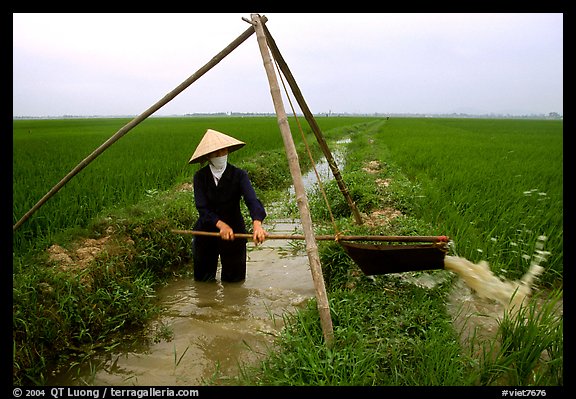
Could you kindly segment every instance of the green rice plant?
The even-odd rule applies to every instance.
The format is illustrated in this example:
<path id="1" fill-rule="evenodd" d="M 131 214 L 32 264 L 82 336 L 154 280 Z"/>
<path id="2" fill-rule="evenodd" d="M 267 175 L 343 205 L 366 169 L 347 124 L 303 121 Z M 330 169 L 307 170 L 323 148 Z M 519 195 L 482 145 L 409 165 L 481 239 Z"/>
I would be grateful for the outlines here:
<path id="1" fill-rule="evenodd" d="M 483 385 L 536 386 L 563 386 L 563 339 L 562 290 L 555 290 L 550 293 L 537 293 L 528 303 L 524 303 L 520 308 L 505 312 L 502 318 L 498 319 L 498 330 L 495 338 L 488 340 L 474 337 L 473 348 L 479 354 L 472 354 L 471 358 L 477 360 L 473 364 L 470 376 L 474 384 Z"/>
<path id="2" fill-rule="evenodd" d="M 86 227 L 95 216 L 107 208 L 123 207 L 135 204 L 156 190 L 163 191 L 186 182 L 191 184 L 192 176 L 200 165 L 188 165 L 188 160 L 208 127 L 223 131 L 247 143 L 243 149 L 230 154 L 230 162 L 247 169 L 259 193 L 272 187 L 280 188 L 289 186 L 290 179 L 278 124 L 275 117 L 253 117 L 249 118 L 221 117 L 183 118 L 150 118 L 142 122 L 94 160 L 43 205 L 14 233 L 13 248 L 17 254 L 35 248 L 42 248 L 54 238 L 54 234 L 71 227 Z M 128 119 L 94 119 L 37 120 L 14 120 L 13 125 L 13 222 L 15 223 L 78 164 L 128 122 Z M 366 119 L 360 118 L 320 118 L 318 122 L 323 128 L 353 124 Z M 289 119 L 303 166 L 309 164 L 294 118 Z M 320 150 L 314 146 L 315 154 Z"/>
<path id="3" fill-rule="evenodd" d="M 562 291 L 555 291 L 550 298 L 538 302 L 538 296 L 532 302 L 513 313 L 507 312 L 499 324 L 498 336 L 500 343 L 500 349 L 494 363 L 507 365 L 505 376 L 506 382 L 512 385 L 563 385 L 562 365 L 563 360 L 563 318 L 558 308 L 558 302 L 562 296 Z"/>
<path id="4" fill-rule="evenodd" d="M 14 235 L 14 246 L 17 251 L 34 246 L 34 241 L 45 235 L 51 236 L 64 228 L 87 225 L 89 221 L 106 207 L 119 207 L 134 204 L 149 194 L 151 190 L 165 190 L 185 181 L 191 182 L 195 167 L 186 163 L 208 126 L 227 131 L 248 143 L 245 150 L 231 155 L 231 162 L 235 162 L 240 154 L 251 156 L 264 147 L 268 150 L 282 145 L 281 138 L 274 133 L 274 119 L 268 118 L 244 120 L 242 125 L 237 118 L 233 121 L 216 119 L 212 120 L 189 118 L 153 118 L 145 121 L 103 153 L 69 182 L 31 217 Z M 107 139 L 126 121 L 119 119 L 107 119 L 75 120 L 14 121 L 13 142 L 13 187 L 14 199 L 13 218 L 15 222 L 82 160 Z"/>
<path id="5" fill-rule="evenodd" d="M 422 190 L 413 203 L 414 215 L 437 226 L 454 240 L 459 254 L 473 261 L 486 260 L 497 270 L 504 269 L 507 278 L 519 278 L 529 266 L 524 256 L 530 254 L 539 236 L 547 236 L 547 250 L 551 253 L 547 266 L 548 272 L 542 278 L 544 282 L 551 283 L 561 278 L 563 266 L 563 194 L 562 121 L 502 120 L 413 119 L 391 121 L 383 126 L 375 139 L 384 143 L 388 149 L 388 159 L 400 168 Z"/>

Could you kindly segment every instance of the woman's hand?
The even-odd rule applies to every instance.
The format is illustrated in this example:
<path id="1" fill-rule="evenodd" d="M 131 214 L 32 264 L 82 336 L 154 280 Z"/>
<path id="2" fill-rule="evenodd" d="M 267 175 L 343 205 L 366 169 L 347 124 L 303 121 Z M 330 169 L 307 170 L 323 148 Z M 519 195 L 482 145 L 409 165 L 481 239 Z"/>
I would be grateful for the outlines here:
<path id="1" fill-rule="evenodd" d="M 257 220 L 253 220 L 253 240 L 256 245 L 260 244 L 265 241 L 267 234 L 268 234 L 262 226 L 262 225 L 261 221 Z"/>
<path id="2" fill-rule="evenodd" d="M 224 222 L 220 220 L 216 223 L 216 227 L 221 231 L 219 233 L 221 238 L 224 240 L 234 240 L 234 234 L 233 230 L 229 225 Z"/>

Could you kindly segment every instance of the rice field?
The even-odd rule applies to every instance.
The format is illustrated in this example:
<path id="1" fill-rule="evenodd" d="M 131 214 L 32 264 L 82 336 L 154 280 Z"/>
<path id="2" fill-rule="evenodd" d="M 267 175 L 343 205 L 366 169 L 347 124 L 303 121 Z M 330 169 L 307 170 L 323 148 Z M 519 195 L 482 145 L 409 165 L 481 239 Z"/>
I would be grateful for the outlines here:
<path id="1" fill-rule="evenodd" d="M 285 153 L 276 118 L 270 117 L 230 118 L 222 117 L 202 118 L 149 118 L 141 123 L 96 158 L 30 217 L 14 234 L 13 248 L 16 253 L 24 252 L 38 245 L 64 228 L 85 227 L 93 217 L 108 207 L 120 207 L 135 203 L 149 195 L 171 188 L 183 182 L 191 182 L 192 176 L 198 166 L 192 166 L 187 163 L 195 148 L 207 128 L 212 128 L 229 134 L 248 143 L 240 152 L 232 153 L 229 160 L 233 163 L 245 160 L 248 164 L 251 157 L 269 155 L 278 157 Z M 106 119 L 20 120 L 13 121 L 13 225 L 77 165 L 127 123 L 129 119 Z M 335 126 L 353 124 L 367 118 L 318 118 L 322 129 L 329 129 Z M 288 172 L 288 164 L 284 155 L 280 162 L 286 162 L 273 170 Z M 295 125 L 292 134 L 299 134 Z"/>
<path id="2" fill-rule="evenodd" d="M 351 138 L 343 175 L 361 211 L 367 214 L 390 201 L 409 218 L 403 232 L 422 234 L 444 234 L 453 238 L 455 253 L 474 262 L 487 260 L 493 270 L 509 279 L 517 278 L 527 269 L 537 241 L 545 237 L 546 264 L 541 283 L 561 287 L 563 279 L 563 164 L 562 121 L 526 120 L 379 118 L 329 118 L 317 118 L 328 139 Z M 266 205 L 267 194 L 284 187 L 288 166 L 275 117 L 239 118 L 149 118 L 87 166 L 13 234 L 13 288 L 14 371 L 20 377 L 40 384 L 44 365 L 58 337 L 63 348 L 70 342 L 89 343 L 91 339 L 104 340 L 108 331 L 115 331 L 126 321 L 125 308 L 131 309 L 131 323 L 145 323 L 146 305 L 156 274 L 179 261 L 178 240 L 168 233 L 164 224 L 137 226 L 138 220 L 126 222 L 141 251 L 134 257 L 136 278 L 115 279 L 109 267 L 93 269 L 103 287 L 93 293 L 79 291 L 81 284 L 50 275 L 52 269 L 30 258 L 22 260 L 25 255 L 48 247 L 58 232 L 84 227 L 101 214 L 136 204 L 171 213 L 164 223 L 179 223 L 179 207 L 149 201 L 172 197 L 155 195 L 190 181 L 197 167 L 186 164 L 207 127 L 226 132 L 249 144 L 230 156 L 230 161 L 248 170 Z M 357 366 L 368 352 L 383 371 L 373 381 L 388 384 L 456 384 L 466 380 L 461 374 L 465 367 L 456 342 L 450 339 L 452 354 L 445 353 L 447 339 L 434 331 L 451 331 L 443 318 L 443 297 L 433 293 L 419 299 L 382 280 L 388 294 L 398 298 L 379 300 L 383 288 L 364 278 L 362 288 L 355 291 L 355 300 L 338 299 L 348 291 L 329 292 L 336 313 L 344 320 L 343 304 L 351 304 L 350 315 L 355 317 L 375 305 L 393 313 L 383 318 L 365 320 L 368 332 L 393 330 L 405 347 L 401 352 L 374 352 L 373 343 L 380 345 L 382 337 L 359 337 L 358 320 L 342 322 L 340 333 L 351 333 L 355 339 L 342 339 L 343 346 L 357 341 L 367 346 L 352 359 L 342 358 L 342 369 L 360 367 L 358 384 L 367 384 L 367 369 Z M 120 119 L 73 119 L 65 120 L 15 120 L 13 124 L 13 224 L 74 167 L 130 120 Z M 413 300 L 401 313 L 409 332 L 423 320 L 441 324 L 423 330 L 426 339 L 401 341 L 403 334 L 391 320 L 400 316 L 393 305 L 394 301 Z M 302 379 L 290 384 L 308 384 L 312 375 L 333 364 L 320 360 L 317 368 L 306 369 Z M 433 342 L 437 358 L 416 355 L 405 362 L 406 353 L 424 350 Z M 425 359 L 454 373 L 448 380 L 432 372 Z M 349 384 L 350 376 L 347 371 L 338 376 L 326 372 L 333 384 Z M 378 175 L 368 174 L 363 167 L 367 160 L 379 163 Z M 309 342 L 296 336 L 304 360 L 309 358 Z M 294 358 L 294 345 L 290 343 L 289 359 L 299 374 L 305 369 Z M 43 295 L 48 282 L 65 296 Z M 297 147 L 302 142 L 293 119 L 289 120 Z M 538 325 L 536 335 L 557 340 L 562 331 L 542 334 Z M 333 257 L 346 277 L 346 262 L 335 253 Z M 62 321 L 52 316 L 67 317 L 67 334 L 61 334 Z M 316 314 L 311 313 L 312 321 L 304 326 L 317 328 Z M 91 310 L 109 309 L 93 320 Z M 379 179 L 390 183 L 385 190 L 374 182 Z M 131 218 L 131 212 L 117 212 L 124 218 Z M 359 297 L 366 301 L 365 308 L 359 309 Z M 122 296 L 111 299 L 101 294 Z M 407 371 L 391 374 L 391 369 Z M 315 219 L 319 225 L 328 219 Z M 425 308 L 433 303 L 434 311 Z M 395 335 L 383 334 L 387 340 Z M 313 136 L 307 139 L 314 146 Z"/>
<path id="3" fill-rule="evenodd" d="M 546 120 L 394 118 L 380 124 L 378 136 L 385 146 L 378 158 L 396 164 L 421 192 L 409 205 L 415 216 L 427 221 L 456 240 L 458 254 L 473 261 L 486 260 L 509 269 L 523 270 L 527 264 L 526 253 L 530 253 L 539 235 L 547 237 L 546 250 L 551 252 L 548 267 L 560 276 L 563 269 L 563 164 L 562 121 Z M 108 207 L 120 207 L 135 203 L 156 192 L 166 190 L 191 179 L 196 167 L 186 163 L 207 127 L 226 132 L 248 143 L 242 150 L 231 155 L 230 161 L 244 164 L 249 170 L 252 157 L 275 157 L 273 173 L 289 173 L 281 137 L 275 117 L 232 118 L 212 117 L 208 118 L 148 118 L 103 153 L 72 179 L 25 222 L 14 234 L 14 252 L 19 253 L 32 248 L 62 229 L 87 225 L 91 219 Z M 67 119 L 63 120 L 15 120 L 13 126 L 13 223 L 17 222 L 28 210 L 81 161 L 130 120 L 126 119 Z M 375 118 L 332 118 L 317 118 L 321 128 L 330 134 L 347 134 L 345 126 L 379 120 Z M 296 124 L 290 119 L 295 142 L 301 142 Z M 259 180 L 254 172 L 257 188 L 264 188 L 265 182 Z"/>
<path id="4" fill-rule="evenodd" d="M 437 226 L 454 240 L 458 254 L 474 262 L 486 259 L 495 271 L 513 271 L 506 278 L 519 278 L 527 269 L 538 238 L 545 237 L 545 251 L 550 253 L 546 263 L 548 281 L 562 279 L 563 263 L 563 121 L 544 120 L 421 119 L 390 120 L 381 131 L 381 138 L 386 144 L 391 162 L 396 163 L 421 191 L 411 204 L 414 215 Z"/>

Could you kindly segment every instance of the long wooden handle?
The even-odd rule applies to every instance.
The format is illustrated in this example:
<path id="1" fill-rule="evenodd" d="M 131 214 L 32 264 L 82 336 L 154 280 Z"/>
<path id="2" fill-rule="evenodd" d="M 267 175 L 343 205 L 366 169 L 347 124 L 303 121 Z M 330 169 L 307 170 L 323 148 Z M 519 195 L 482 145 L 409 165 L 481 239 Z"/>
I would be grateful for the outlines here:
<path id="1" fill-rule="evenodd" d="M 318 235 L 314 237 L 317 240 L 330 240 L 334 241 L 338 240 L 347 241 L 377 241 L 400 242 L 447 242 L 449 237 L 443 236 L 396 236 L 364 235 L 345 235 L 341 236 L 331 235 Z M 184 230 L 172 229 L 171 231 L 176 234 L 202 236 L 220 237 L 219 233 L 215 232 L 211 232 L 190 230 Z M 305 240 L 305 236 L 298 234 L 268 234 L 265 239 Z M 245 238 L 250 239 L 254 236 L 249 233 L 236 233 L 233 235 L 237 238 Z"/>

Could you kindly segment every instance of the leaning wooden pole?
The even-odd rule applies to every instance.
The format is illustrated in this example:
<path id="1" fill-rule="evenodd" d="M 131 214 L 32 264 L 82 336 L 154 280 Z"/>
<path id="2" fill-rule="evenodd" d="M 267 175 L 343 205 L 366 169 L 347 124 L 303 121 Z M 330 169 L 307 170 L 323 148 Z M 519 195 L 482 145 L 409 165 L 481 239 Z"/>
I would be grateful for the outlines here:
<path id="1" fill-rule="evenodd" d="M 174 98 L 194 82 L 216 65 L 254 33 L 254 28 L 250 27 L 196 72 L 157 102 L 120 129 L 112 136 L 83 160 L 33 206 L 17 223 L 13 225 L 13 231 L 17 230 L 21 225 L 51 197 L 55 194 L 70 180 L 109 147 L 141 122 L 158 110 Z"/>
<path id="2" fill-rule="evenodd" d="M 266 25 L 262 25 L 264 30 L 268 44 L 273 56 L 287 80 L 296 99 L 318 142 L 320 147 L 325 155 L 326 159 L 340 190 L 345 198 L 353 214 L 356 224 L 362 225 L 363 221 L 354 201 L 352 199 L 341 175 L 338 167 L 326 142 L 322 133 L 299 88 L 288 66 L 281 54 Z"/>
<path id="3" fill-rule="evenodd" d="M 315 287 L 318 310 L 325 341 L 329 347 L 333 341 L 333 327 L 332 322 L 317 245 L 313 231 L 312 222 L 297 153 L 291 134 L 278 83 L 266 41 L 262 19 L 258 14 L 251 14 L 252 22 L 255 28 L 257 38 L 267 76 L 274 105 L 287 156 L 292 177 L 306 243 L 306 250 L 310 264 L 311 272 Z"/>

